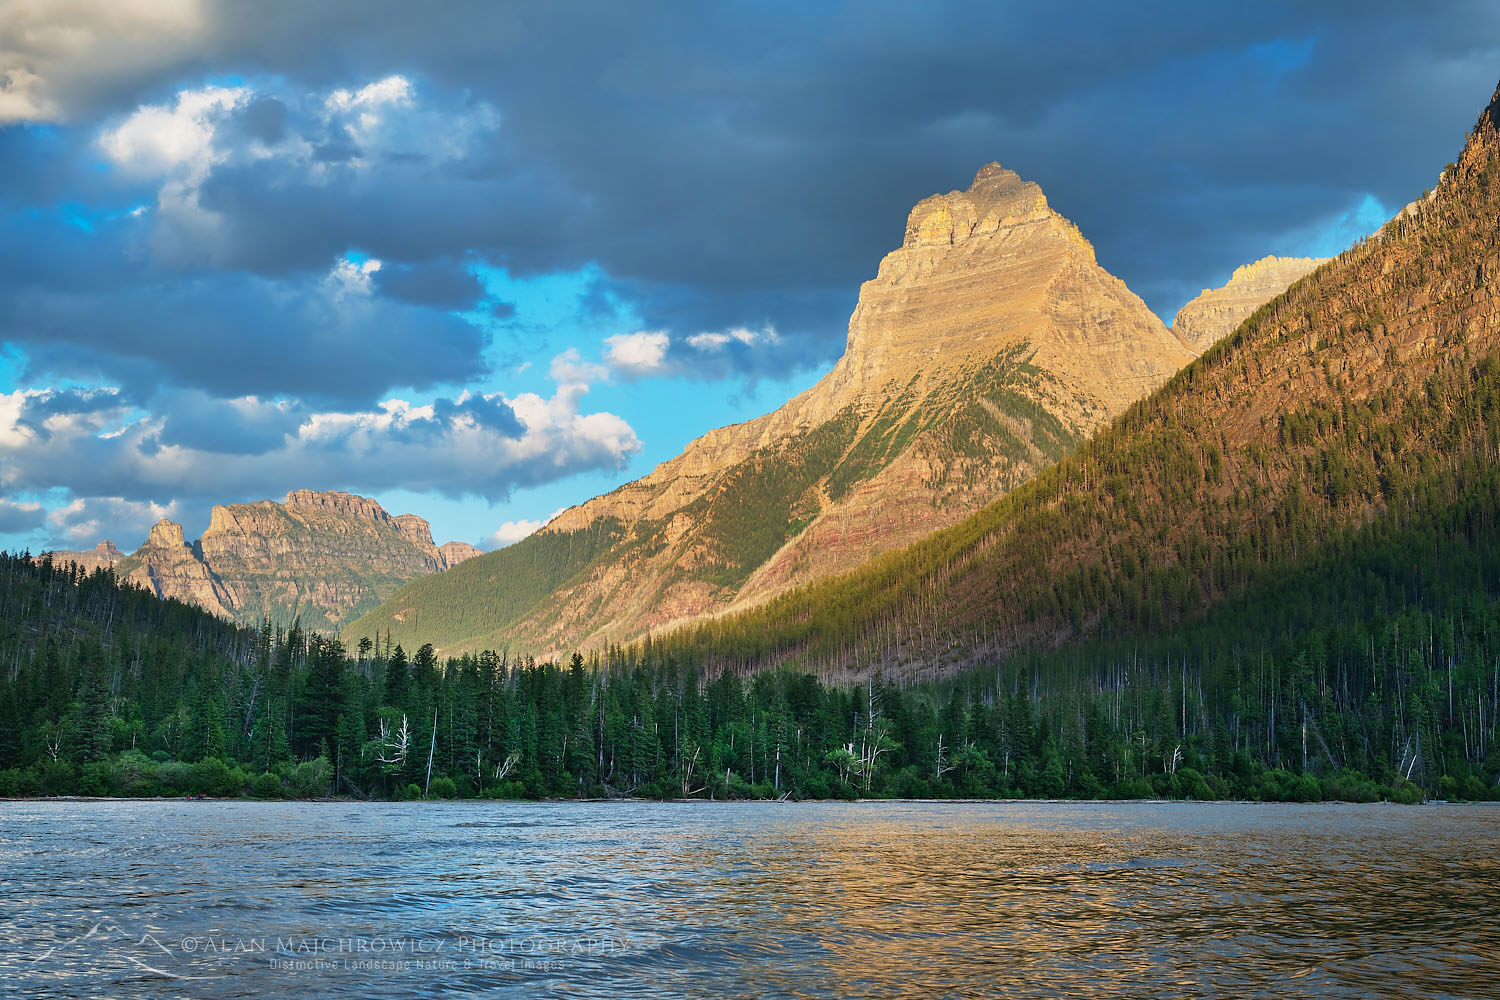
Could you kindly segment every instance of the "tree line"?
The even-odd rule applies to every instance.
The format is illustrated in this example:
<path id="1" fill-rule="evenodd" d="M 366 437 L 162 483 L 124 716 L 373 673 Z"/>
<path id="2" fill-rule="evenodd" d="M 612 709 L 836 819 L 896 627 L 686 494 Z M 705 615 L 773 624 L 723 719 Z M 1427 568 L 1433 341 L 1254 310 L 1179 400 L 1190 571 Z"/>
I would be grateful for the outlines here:
<path id="1" fill-rule="evenodd" d="M 2 554 L 4 621 L 0 644 L 0 795 L 179 795 L 388 798 L 494 797 L 808 798 L 901 797 L 1245 798 L 1266 800 L 1480 798 L 1495 796 L 1500 759 L 1495 743 L 1500 675 L 1500 607 L 1481 597 L 1437 612 L 1409 605 L 1397 613 L 1252 638 L 1213 619 L 1154 641 L 1104 641 L 1022 656 L 922 683 L 872 672 L 859 680 L 819 677 L 793 661 L 752 674 L 702 667 L 667 643 L 648 641 L 551 663 L 495 650 L 441 661 L 425 643 L 410 653 L 383 635 L 353 645 L 293 627 L 238 627 L 123 584 L 105 569 L 89 574 Z"/>

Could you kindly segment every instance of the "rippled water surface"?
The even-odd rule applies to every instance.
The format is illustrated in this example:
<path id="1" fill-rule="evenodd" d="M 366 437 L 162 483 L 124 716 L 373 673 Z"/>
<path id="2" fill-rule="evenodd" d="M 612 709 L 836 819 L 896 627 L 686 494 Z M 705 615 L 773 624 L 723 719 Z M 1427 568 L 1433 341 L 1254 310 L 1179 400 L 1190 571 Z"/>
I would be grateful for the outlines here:
<path id="1" fill-rule="evenodd" d="M 0 804 L 0 989 L 21 996 L 577 997 L 1262 996 L 1500 996 L 1500 807 L 1266 806 L 1235 804 L 402 804 L 62 801 Z"/>

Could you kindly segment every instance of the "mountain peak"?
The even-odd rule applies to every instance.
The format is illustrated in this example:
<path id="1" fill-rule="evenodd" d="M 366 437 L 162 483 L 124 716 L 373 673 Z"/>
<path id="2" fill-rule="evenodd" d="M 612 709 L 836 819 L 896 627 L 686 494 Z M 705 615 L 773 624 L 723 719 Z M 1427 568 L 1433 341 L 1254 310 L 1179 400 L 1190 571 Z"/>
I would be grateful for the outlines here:
<path id="1" fill-rule="evenodd" d="M 904 242 L 883 258 L 850 317 L 845 355 L 828 375 L 769 415 L 707 432 L 644 478 L 565 511 L 529 539 L 461 566 L 452 576 L 415 582 L 346 630 L 351 638 L 380 631 L 440 643 L 448 653 L 493 643 L 534 642 L 542 652 L 558 652 L 609 637 L 628 637 L 773 596 L 799 584 L 849 569 L 870 556 L 914 540 L 997 499 L 1191 361 L 1194 355 L 1121 281 L 1103 269 L 1076 226 L 1052 210 L 1038 185 L 993 162 L 979 169 L 968 189 L 925 197 L 910 211 Z M 438 621 L 452 623 L 452 632 L 433 631 Z"/>
<path id="2" fill-rule="evenodd" d="M 1294 257 L 1282 257 L 1269 255 L 1256 261 L 1239 266 L 1232 272 L 1229 284 L 1244 284 L 1273 275 L 1295 272 L 1299 275 L 1307 273 L 1328 258 Z"/>
<path id="3" fill-rule="evenodd" d="M 186 546 L 183 530 L 180 524 L 164 518 L 153 525 L 149 532 L 146 543 L 146 547 L 163 548 L 182 548 Z"/>
<path id="4" fill-rule="evenodd" d="M 952 245 L 1026 221 L 1039 221 L 1052 215 L 1044 194 L 1036 183 L 1024 180 L 1016 173 L 994 162 L 980 168 L 968 190 L 930 196 L 921 201 L 910 211 L 903 247 Z"/>
<path id="5" fill-rule="evenodd" d="M 402 535 L 417 545 L 427 547 L 435 547 L 429 522 L 415 514 L 406 513 L 397 516 L 392 519 L 397 528 Z"/>

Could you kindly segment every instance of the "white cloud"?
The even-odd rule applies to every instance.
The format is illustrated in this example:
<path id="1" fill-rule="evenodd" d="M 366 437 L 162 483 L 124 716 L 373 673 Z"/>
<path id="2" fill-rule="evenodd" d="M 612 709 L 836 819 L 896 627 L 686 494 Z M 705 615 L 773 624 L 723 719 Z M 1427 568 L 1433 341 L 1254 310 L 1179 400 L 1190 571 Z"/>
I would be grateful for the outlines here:
<path id="1" fill-rule="evenodd" d="M 204 209 L 198 193 L 216 169 L 252 168 L 271 172 L 288 185 L 356 184 L 395 163 L 447 164 L 465 159 L 480 136 L 496 130 L 500 116 L 487 102 L 465 100 L 440 106 L 421 102 L 413 84 L 403 76 L 389 76 L 356 89 L 299 90 L 282 80 L 258 80 L 239 86 L 179 90 L 171 101 L 140 106 L 98 133 L 98 147 L 120 171 L 134 176 L 159 179 L 156 210 L 148 219 L 151 247 L 165 261 L 192 266 L 235 259 L 234 230 L 219 215 Z M 232 121 L 262 103 L 277 103 L 285 119 L 276 131 L 252 133 Z M 243 226 L 230 210 L 230 222 Z"/>
<path id="2" fill-rule="evenodd" d="M 200 179 L 215 160 L 224 157 L 214 149 L 216 123 L 225 112 L 243 104 L 250 92 L 245 88 L 208 87 L 198 90 L 181 90 L 172 105 L 151 105 L 140 107 L 116 127 L 103 133 L 99 144 L 111 161 L 124 170 L 143 175 L 178 174 Z"/>
<path id="3" fill-rule="evenodd" d="M 549 376 L 560 385 L 578 383 L 586 385 L 607 380 L 609 376 L 608 369 L 596 363 L 584 361 L 576 348 L 571 347 L 552 359 L 549 368 Z"/>
<path id="4" fill-rule="evenodd" d="M 407 105 L 411 103 L 413 90 L 412 85 L 404 76 L 392 75 L 353 92 L 347 89 L 339 89 L 332 92 L 325 102 L 330 109 L 341 111 L 357 108 L 371 108 L 386 105 Z"/>
<path id="5" fill-rule="evenodd" d="M 758 331 L 742 328 L 734 328 L 721 332 L 701 332 L 687 338 L 687 343 L 697 350 L 707 352 L 720 351 L 732 342 L 737 342 L 750 348 L 760 344 L 775 345 L 781 341 L 773 326 L 767 326 Z"/>
<path id="6" fill-rule="evenodd" d="M 117 497 L 76 498 L 65 506 L 49 512 L 47 519 L 61 537 L 76 546 L 89 546 L 106 537 L 127 551 L 132 551 L 141 544 L 152 526 L 164 518 L 181 520 L 181 505 L 176 501 L 165 504 L 147 501 L 132 501 Z"/>
<path id="7" fill-rule="evenodd" d="M 546 518 L 538 520 L 520 519 L 503 522 L 492 535 L 485 539 L 483 547 L 490 550 L 506 547 L 527 537 L 539 530 L 568 508 L 559 508 Z"/>
<path id="8" fill-rule="evenodd" d="M 633 377 L 667 374 L 670 368 L 667 362 L 667 353 L 670 342 L 668 335 L 660 331 L 642 331 L 633 333 L 613 335 L 605 339 L 605 358 L 612 370 Z"/>
<path id="9" fill-rule="evenodd" d="M 371 257 L 357 262 L 346 256 L 337 260 L 326 280 L 328 287 L 337 300 L 349 295 L 369 296 L 372 290 L 371 276 L 382 269 L 382 261 Z"/>
<path id="10" fill-rule="evenodd" d="M 368 493 L 400 488 L 426 490 L 453 497 L 505 498 L 515 488 L 541 485 L 579 472 L 621 469 L 642 445 L 628 422 L 611 412 L 580 412 L 587 385 L 568 382 L 547 398 L 536 394 L 471 396 L 420 403 L 390 398 L 374 409 L 348 412 L 309 410 L 296 404 L 245 399 L 202 403 L 186 429 L 175 426 L 171 414 L 134 411 L 112 394 L 96 400 L 81 394 L 22 391 L 0 395 L 0 493 L 38 495 L 62 488 L 73 502 L 54 517 L 54 525 L 79 541 L 122 533 L 95 511 L 102 502 L 146 504 L 136 508 L 110 508 L 112 517 L 148 526 L 161 516 L 160 503 L 275 495 L 296 487 L 343 488 Z"/>

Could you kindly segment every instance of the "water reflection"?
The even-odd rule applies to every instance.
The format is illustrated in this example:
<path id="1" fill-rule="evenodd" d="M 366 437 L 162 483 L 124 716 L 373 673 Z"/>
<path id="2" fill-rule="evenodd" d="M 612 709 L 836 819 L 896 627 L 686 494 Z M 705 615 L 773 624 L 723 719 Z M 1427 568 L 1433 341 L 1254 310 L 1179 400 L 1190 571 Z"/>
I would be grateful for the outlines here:
<path id="1" fill-rule="evenodd" d="M 53 802 L 0 804 L 0 923 L 8 929 L 0 980 L 26 996 L 244 995 L 669 997 L 674 996 L 908 997 L 921 996 L 1468 996 L 1500 994 L 1492 957 L 1500 953 L 1500 807 L 1012 804 L 408 804 L 114 803 Z"/>

